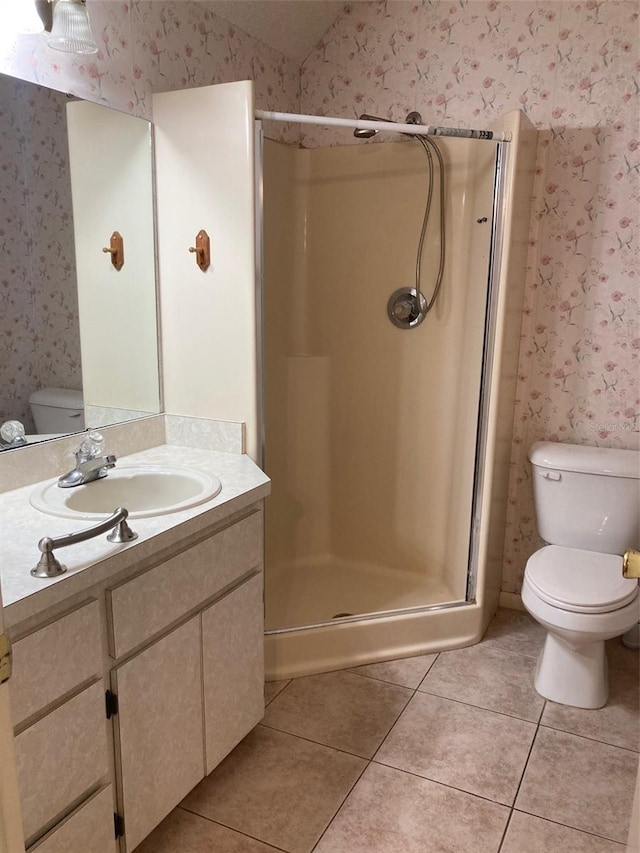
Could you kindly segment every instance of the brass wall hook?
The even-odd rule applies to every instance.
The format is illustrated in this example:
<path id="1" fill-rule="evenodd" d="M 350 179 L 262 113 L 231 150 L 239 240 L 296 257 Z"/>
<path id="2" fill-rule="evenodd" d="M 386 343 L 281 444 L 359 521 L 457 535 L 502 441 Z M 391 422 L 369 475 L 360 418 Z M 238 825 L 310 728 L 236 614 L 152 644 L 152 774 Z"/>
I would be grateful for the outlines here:
<path id="1" fill-rule="evenodd" d="M 114 231 L 110 239 L 110 245 L 102 249 L 103 253 L 107 253 L 111 255 L 111 262 L 116 270 L 120 270 L 124 264 L 124 248 L 123 239 L 119 232 Z"/>
<path id="2" fill-rule="evenodd" d="M 196 236 L 195 241 L 195 247 L 189 247 L 189 252 L 196 254 L 196 263 L 202 271 L 206 271 L 210 265 L 210 240 L 209 236 L 205 230 L 200 230 Z"/>

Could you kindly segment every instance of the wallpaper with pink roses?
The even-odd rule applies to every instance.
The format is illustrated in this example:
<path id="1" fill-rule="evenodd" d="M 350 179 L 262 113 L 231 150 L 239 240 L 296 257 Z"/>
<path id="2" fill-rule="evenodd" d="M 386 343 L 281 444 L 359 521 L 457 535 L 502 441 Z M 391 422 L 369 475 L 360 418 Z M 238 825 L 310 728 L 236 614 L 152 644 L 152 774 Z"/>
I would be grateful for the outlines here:
<path id="1" fill-rule="evenodd" d="M 353 116 L 366 112 L 401 120 L 410 110 L 419 110 L 427 122 L 482 128 L 507 110 L 522 108 L 540 132 L 531 222 L 525 305 L 522 328 L 503 583 L 504 592 L 519 592 L 526 559 L 540 545 L 535 529 L 527 450 L 538 439 L 640 449 L 640 256 L 638 251 L 640 160 L 639 96 L 640 84 L 639 3 L 615 0 L 576 2 L 505 2 L 379 2 L 350 4 L 302 66 L 301 112 Z M 302 135 L 305 146 L 356 142 L 344 132 L 306 125 Z"/>
<path id="2" fill-rule="evenodd" d="M 515 107 L 524 110 L 540 131 L 532 214 L 515 420 L 503 589 L 519 592 L 525 560 L 539 544 L 535 532 L 527 451 L 533 440 L 548 439 L 625 448 L 640 448 L 638 225 L 640 167 L 638 2 L 634 0 L 586 0 L 582 2 L 449 0 L 355 2 L 347 5 L 301 68 L 219 18 L 208 1 L 88 0 L 100 52 L 91 58 L 52 54 L 37 35 L 19 37 L 0 61 L 1 71 L 148 117 L 151 92 L 247 78 L 254 78 L 259 108 L 350 116 L 368 112 L 396 119 L 417 108 L 427 121 L 483 127 L 500 114 Z M 355 142 L 349 134 L 306 126 L 299 136 L 307 146 Z M 298 139 L 296 128 L 281 126 L 271 130 L 290 142 Z"/>
<path id="3" fill-rule="evenodd" d="M 256 81 L 256 95 L 263 108 L 296 112 L 299 104 L 299 68 L 280 54 L 233 27 L 210 11 L 212 4 L 195 2 L 119 2 L 115 0 L 89 0 L 91 23 L 101 49 L 96 56 L 82 57 L 49 50 L 41 34 L 18 36 L 0 60 L 0 83 L 0 205 L 4 214 L 0 226 L 0 333 L 4 344 L 0 367 L 0 420 L 19 419 L 29 432 L 34 431 L 28 401 L 31 392 L 41 387 L 81 388 L 79 333 L 71 198 L 65 116 L 65 93 L 150 118 L 152 92 L 252 78 Z M 280 124 L 270 130 L 284 140 L 297 139 L 295 127 Z"/>

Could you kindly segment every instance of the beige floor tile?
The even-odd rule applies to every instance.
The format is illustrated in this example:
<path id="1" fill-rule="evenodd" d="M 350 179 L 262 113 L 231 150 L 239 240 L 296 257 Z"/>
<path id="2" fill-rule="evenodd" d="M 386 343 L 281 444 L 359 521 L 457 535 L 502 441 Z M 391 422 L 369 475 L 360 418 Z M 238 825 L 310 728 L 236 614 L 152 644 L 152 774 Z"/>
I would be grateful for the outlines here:
<path id="1" fill-rule="evenodd" d="M 295 679 L 268 707 L 263 721 L 264 725 L 368 758 L 372 756 L 405 706 L 411 695 L 411 690 L 343 671 L 339 671 Z"/>
<path id="2" fill-rule="evenodd" d="M 540 726 L 515 805 L 519 810 L 622 843 L 626 843 L 638 764 L 638 755 L 630 751 Z"/>
<path id="3" fill-rule="evenodd" d="M 494 647 L 478 644 L 468 648 L 442 653 L 421 684 L 419 690 L 534 722 L 539 720 L 545 701 L 536 691 L 533 685 L 535 661 L 530 658 Z"/>
<path id="4" fill-rule="evenodd" d="M 259 725 L 233 751 L 182 803 L 184 808 L 292 853 L 309 853 L 367 763 L 363 759 Z"/>
<path id="5" fill-rule="evenodd" d="M 376 755 L 374 760 L 508 805 L 513 803 L 536 729 L 535 724 L 423 693 L 416 693 Z"/>
<path id="6" fill-rule="evenodd" d="M 437 654 L 430 654 L 355 667 L 348 671 L 397 685 L 413 689 L 417 688 L 423 678 L 437 658 Z"/>
<path id="7" fill-rule="evenodd" d="M 550 727 L 596 739 L 603 742 L 637 751 L 640 751 L 639 679 L 639 658 L 638 651 L 625 648 L 619 638 L 606 644 L 609 666 L 609 699 L 604 709 L 588 710 L 547 702 L 541 722 Z"/>
<path id="8" fill-rule="evenodd" d="M 546 634 L 545 629 L 526 612 L 504 608 L 499 608 L 493 618 L 481 643 L 485 645 L 490 645 L 503 650 L 536 658 L 542 649 Z"/>
<path id="9" fill-rule="evenodd" d="M 265 701 L 265 705 L 268 705 L 290 682 L 290 680 L 281 680 L 283 681 L 266 682 L 264 687 Z"/>
<path id="10" fill-rule="evenodd" d="M 512 816 L 500 853 L 624 853 L 626 847 L 617 843 L 535 817 L 515 811 Z"/>
<path id="11" fill-rule="evenodd" d="M 447 853 L 497 853 L 508 815 L 508 808 L 397 770 L 372 763 L 368 767 L 316 848 L 315 853 Z"/>
<path id="12" fill-rule="evenodd" d="M 277 849 L 196 815 L 177 807 L 137 849 L 135 853 L 277 853 Z"/>

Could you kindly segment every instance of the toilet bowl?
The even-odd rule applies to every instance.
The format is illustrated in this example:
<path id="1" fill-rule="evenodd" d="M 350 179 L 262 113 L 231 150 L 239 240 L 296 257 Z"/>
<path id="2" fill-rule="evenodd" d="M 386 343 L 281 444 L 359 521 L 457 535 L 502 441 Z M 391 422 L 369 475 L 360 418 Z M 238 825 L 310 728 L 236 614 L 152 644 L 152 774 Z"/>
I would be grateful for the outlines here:
<path id="1" fill-rule="evenodd" d="M 522 591 L 523 604 L 530 613 L 547 631 L 545 646 L 538 662 L 535 678 L 536 689 L 544 697 L 563 704 L 584 708 L 599 708 L 607 703 L 608 685 L 605 641 L 625 633 L 640 618 L 640 598 L 637 582 L 622 578 L 619 557 L 556 546 L 547 546 L 534 554 L 527 566 Z"/>
<path id="2" fill-rule="evenodd" d="M 607 663 L 605 641 L 629 631 L 640 617 L 640 599 L 637 581 L 623 578 L 621 553 L 638 539 L 640 456 L 637 452 L 540 442 L 532 446 L 529 456 L 534 474 L 534 497 L 539 533 L 548 544 L 534 553 L 527 563 L 522 590 L 522 600 L 526 609 L 548 632 L 535 675 L 536 690 L 547 699 L 574 707 L 599 708 L 606 704 L 608 693 Z"/>

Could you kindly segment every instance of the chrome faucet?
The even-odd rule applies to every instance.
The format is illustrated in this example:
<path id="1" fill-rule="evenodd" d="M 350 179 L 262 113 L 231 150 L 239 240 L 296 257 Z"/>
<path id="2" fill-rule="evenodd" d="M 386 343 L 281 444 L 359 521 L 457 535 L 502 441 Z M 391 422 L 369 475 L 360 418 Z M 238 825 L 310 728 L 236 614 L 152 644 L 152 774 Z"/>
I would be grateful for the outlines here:
<path id="1" fill-rule="evenodd" d="M 102 455 L 104 439 L 100 432 L 92 431 L 83 439 L 78 450 L 75 454 L 76 462 L 75 468 L 58 479 L 58 487 L 63 488 L 69 488 L 88 483 L 107 476 L 108 469 L 115 467 L 116 459 L 115 455 Z"/>

